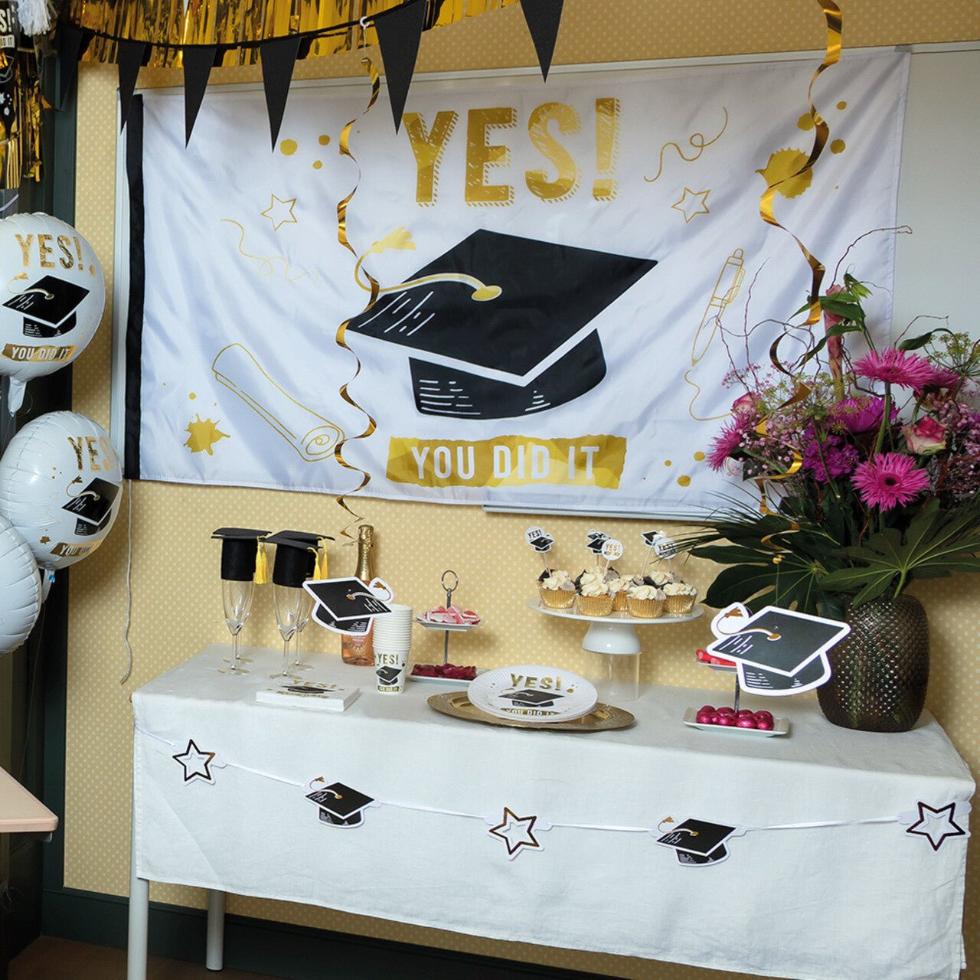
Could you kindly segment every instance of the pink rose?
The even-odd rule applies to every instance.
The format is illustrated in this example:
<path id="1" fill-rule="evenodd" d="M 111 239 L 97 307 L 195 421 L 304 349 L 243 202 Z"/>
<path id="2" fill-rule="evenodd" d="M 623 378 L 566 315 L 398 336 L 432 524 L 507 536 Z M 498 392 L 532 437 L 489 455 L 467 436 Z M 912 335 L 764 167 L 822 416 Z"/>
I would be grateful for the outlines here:
<path id="1" fill-rule="evenodd" d="M 755 397 L 750 393 L 746 393 L 733 402 L 731 412 L 736 415 L 745 414 L 753 414 L 756 410 L 756 406 Z"/>
<path id="2" fill-rule="evenodd" d="M 924 417 L 912 425 L 903 426 L 903 431 L 909 451 L 921 455 L 929 455 L 940 451 L 946 447 L 946 427 L 931 417 Z"/>

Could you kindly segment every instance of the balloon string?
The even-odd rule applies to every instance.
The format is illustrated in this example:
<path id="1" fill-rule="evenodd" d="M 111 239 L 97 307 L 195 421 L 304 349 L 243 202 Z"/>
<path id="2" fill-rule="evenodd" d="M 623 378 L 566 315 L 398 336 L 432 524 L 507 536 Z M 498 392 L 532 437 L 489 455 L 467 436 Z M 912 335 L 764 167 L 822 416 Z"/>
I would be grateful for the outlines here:
<path id="1" fill-rule="evenodd" d="M 132 602 L 133 598 L 132 575 L 133 542 L 132 537 L 132 513 L 133 509 L 132 480 L 126 480 L 127 486 L 126 492 L 127 500 L 127 545 L 126 590 L 127 601 L 126 610 L 126 616 L 123 633 L 123 639 L 127 652 L 128 659 L 127 668 L 119 683 L 124 686 L 132 675 L 134 661 L 134 654 L 130 639 L 130 633 L 132 621 Z"/>
<path id="2" fill-rule="evenodd" d="M 807 94 L 809 109 L 809 117 L 814 127 L 814 142 L 807 160 L 793 173 L 774 181 L 768 185 L 760 200 L 760 215 L 765 222 L 784 231 L 794 239 L 811 269 L 811 288 L 809 298 L 809 310 L 806 325 L 811 326 L 817 323 L 821 315 L 820 288 L 825 272 L 825 266 L 809 250 L 799 237 L 782 225 L 775 217 L 773 205 L 775 196 L 780 186 L 811 172 L 828 141 L 830 132 L 829 125 L 817 111 L 813 98 L 813 88 L 820 75 L 839 61 L 842 49 L 842 13 L 840 7 L 832 0 L 817 0 L 823 11 L 827 27 L 827 37 L 824 58 L 811 77 Z M 779 371 L 785 374 L 789 373 L 779 361 L 777 350 L 780 337 L 770 347 L 770 360 Z"/>
<path id="3" fill-rule="evenodd" d="M 360 359 L 346 341 L 346 333 L 353 317 L 342 322 L 337 330 L 335 339 L 338 346 L 352 354 L 355 360 L 355 370 L 353 376 L 339 388 L 339 392 L 342 399 L 365 416 L 368 421 L 362 433 L 349 437 L 343 435 L 334 448 L 334 457 L 339 466 L 362 475 L 359 484 L 350 493 L 355 494 L 361 491 L 369 484 L 371 477 L 368 471 L 349 462 L 344 455 L 344 448 L 348 442 L 369 438 L 376 430 L 377 424 L 373 416 L 356 401 L 350 393 L 349 386 L 360 375 L 362 366 Z M 340 155 L 348 157 L 355 165 L 357 172 L 357 179 L 353 188 L 337 205 L 338 242 L 357 259 L 357 254 L 348 237 L 347 220 L 348 206 L 357 192 L 362 174 L 361 168 L 349 147 L 354 125 L 367 114 L 376 103 L 380 89 L 379 72 L 369 57 L 361 58 L 361 64 L 369 72 L 371 84 L 371 96 L 363 113 L 348 122 L 343 128 L 339 143 Z M 338 505 L 352 518 L 341 531 L 342 536 L 353 541 L 354 537 L 349 530 L 363 518 L 348 505 L 344 493 L 336 497 Z M 365 274 L 370 284 L 370 298 L 362 313 L 370 309 L 375 303 L 379 295 L 379 283 L 364 269 Z"/>

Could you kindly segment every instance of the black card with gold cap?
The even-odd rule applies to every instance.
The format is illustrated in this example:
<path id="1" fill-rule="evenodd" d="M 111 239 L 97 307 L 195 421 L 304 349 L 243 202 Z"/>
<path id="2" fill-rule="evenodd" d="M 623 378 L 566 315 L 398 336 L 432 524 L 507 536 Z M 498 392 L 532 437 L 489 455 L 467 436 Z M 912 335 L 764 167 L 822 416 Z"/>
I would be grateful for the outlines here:
<path id="1" fill-rule="evenodd" d="M 577 398 L 602 382 L 606 372 L 605 353 L 593 321 L 657 264 L 654 260 L 596 251 L 480 229 L 418 271 L 350 323 L 349 331 L 407 349 L 416 409 L 421 413 L 463 420 L 520 417 L 553 408 Z"/>
<path id="2" fill-rule="evenodd" d="M 251 581 L 255 574 L 259 541 L 265 538 L 270 532 L 266 530 L 230 527 L 224 527 L 215 530 L 212 534 L 212 538 L 221 540 L 221 579 L 227 581 Z"/>

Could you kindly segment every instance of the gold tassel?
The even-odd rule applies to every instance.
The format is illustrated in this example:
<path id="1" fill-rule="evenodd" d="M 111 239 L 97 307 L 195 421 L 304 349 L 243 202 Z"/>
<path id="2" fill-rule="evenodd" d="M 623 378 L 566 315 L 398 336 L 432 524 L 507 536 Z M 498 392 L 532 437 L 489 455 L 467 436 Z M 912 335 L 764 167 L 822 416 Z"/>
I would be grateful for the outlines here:
<path id="1" fill-rule="evenodd" d="M 257 544 L 256 565 L 253 580 L 256 585 L 264 585 L 269 583 L 269 576 L 268 559 L 265 545 L 263 541 L 259 540 Z"/>
<path id="2" fill-rule="evenodd" d="M 325 539 L 319 539 L 317 548 L 315 549 L 316 561 L 314 572 L 314 579 L 319 581 L 329 578 L 328 569 L 328 562 L 327 547 Z"/>

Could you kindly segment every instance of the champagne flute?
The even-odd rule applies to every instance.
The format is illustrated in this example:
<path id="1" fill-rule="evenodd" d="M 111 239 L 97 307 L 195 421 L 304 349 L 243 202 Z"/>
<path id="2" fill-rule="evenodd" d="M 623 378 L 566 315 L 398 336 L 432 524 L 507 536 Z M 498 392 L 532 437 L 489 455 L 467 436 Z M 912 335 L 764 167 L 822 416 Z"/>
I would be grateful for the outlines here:
<path id="1" fill-rule="evenodd" d="M 290 673 L 292 646 L 300 622 L 307 592 L 303 588 L 274 584 L 274 604 L 278 628 L 283 641 L 283 659 L 281 671 L 271 674 L 271 678 L 283 680 L 295 680 Z"/>
<path id="2" fill-rule="evenodd" d="M 314 603 L 313 597 L 304 589 L 302 589 L 304 600 L 301 607 L 296 629 L 294 659 L 291 665 L 294 671 L 303 671 L 313 669 L 313 665 L 302 660 L 301 640 L 302 634 L 310 620 Z"/>
<path id="3" fill-rule="evenodd" d="M 231 659 L 224 662 L 230 666 L 219 668 L 222 673 L 248 673 L 240 654 L 240 634 L 250 615 L 254 591 L 254 582 L 250 579 L 246 581 L 232 580 L 222 580 L 222 592 L 224 612 L 226 625 L 232 637 L 233 654 Z"/>

